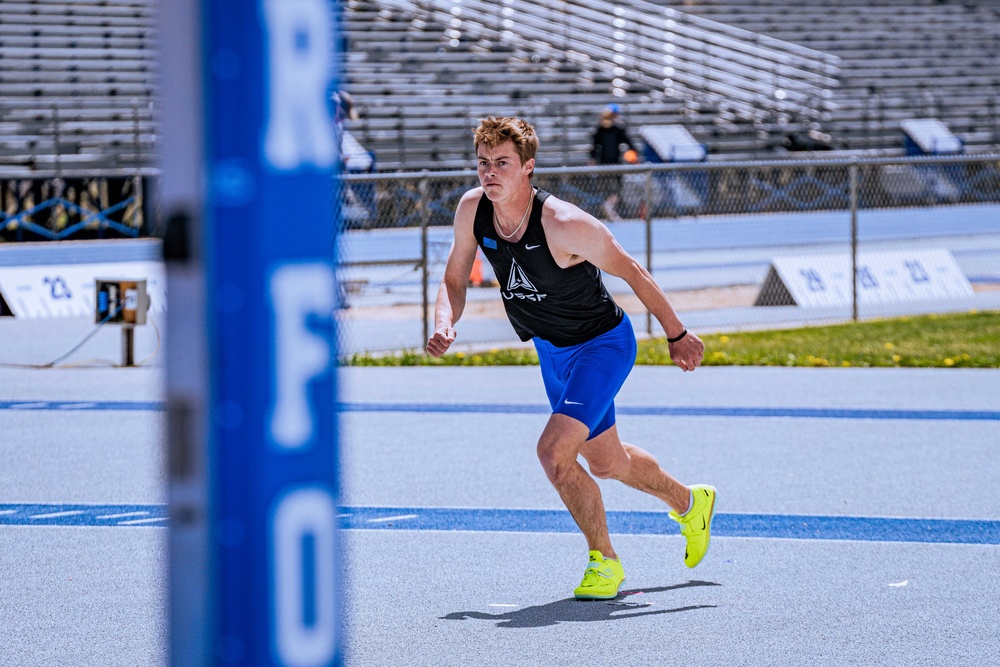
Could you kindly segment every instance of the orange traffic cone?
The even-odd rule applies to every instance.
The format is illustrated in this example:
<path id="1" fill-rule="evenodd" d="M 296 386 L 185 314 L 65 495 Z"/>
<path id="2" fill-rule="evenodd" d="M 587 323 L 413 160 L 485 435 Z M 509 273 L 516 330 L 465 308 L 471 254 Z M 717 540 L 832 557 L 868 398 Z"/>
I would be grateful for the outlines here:
<path id="1" fill-rule="evenodd" d="M 470 286 L 477 287 L 481 287 L 483 282 L 483 278 L 482 259 L 479 252 L 477 251 L 469 279 Z"/>

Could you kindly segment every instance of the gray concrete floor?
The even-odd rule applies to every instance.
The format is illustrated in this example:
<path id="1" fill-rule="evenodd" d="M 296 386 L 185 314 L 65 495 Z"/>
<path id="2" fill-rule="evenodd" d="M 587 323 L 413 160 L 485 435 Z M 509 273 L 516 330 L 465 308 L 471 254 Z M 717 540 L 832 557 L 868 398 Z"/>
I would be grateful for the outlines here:
<path id="1" fill-rule="evenodd" d="M 627 569 L 626 594 L 613 602 L 579 603 L 570 598 L 585 565 L 586 547 L 580 535 L 556 530 L 533 532 L 513 524 L 485 531 L 458 522 L 452 530 L 360 527 L 342 533 L 347 576 L 345 653 L 347 665 L 706 665 L 980 665 L 993 663 L 999 649 L 1000 546 L 992 536 L 984 544 L 906 541 L 887 533 L 858 534 L 856 539 L 790 539 L 762 531 L 750 537 L 717 533 L 705 561 L 693 571 L 682 566 L 683 540 L 667 520 L 662 534 L 622 534 L 613 536 Z M 621 436 L 647 449 L 684 482 L 710 482 L 719 488 L 719 512 L 730 518 L 826 517 L 849 525 L 868 517 L 974 521 L 994 536 L 999 515 L 1000 370 L 704 368 L 690 375 L 671 368 L 639 368 L 632 372 L 617 405 L 647 412 L 619 417 Z M 483 407 L 544 405 L 537 368 L 418 368 L 414 369 L 346 369 L 341 372 L 343 505 L 360 508 L 494 508 L 513 511 L 562 507 L 535 460 L 534 443 L 546 417 L 541 411 L 485 412 Z M 166 530 L 146 526 L 4 525 L 0 518 L 0 666 L 163 665 L 166 659 Z M 0 504 L 159 504 L 166 498 L 161 411 L 24 407 L 32 402 L 162 401 L 162 370 L 155 365 L 137 369 L 99 367 L 47 369 L 0 366 Z M 39 363 L 68 349 L 89 327 L 8 321 L 0 319 L 0 363 Z M 663 512 L 660 502 L 611 482 L 601 482 L 606 504 L 614 512 Z M 117 355 L 118 338 L 98 335 L 79 358 Z M 688 417 L 655 413 L 660 405 L 698 408 Z M 808 417 L 805 408 L 843 408 L 842 417 Z M 755 408 L 789 408 L 789 416 L 769 417 Z M 929 418 L 919 411 L 955 411 L 951 419 Z M 895 411 L 896 418 L 872 417 L 872 410 Z M 743 416 L 725 416 L 728 408 L 744 408 Z"/>

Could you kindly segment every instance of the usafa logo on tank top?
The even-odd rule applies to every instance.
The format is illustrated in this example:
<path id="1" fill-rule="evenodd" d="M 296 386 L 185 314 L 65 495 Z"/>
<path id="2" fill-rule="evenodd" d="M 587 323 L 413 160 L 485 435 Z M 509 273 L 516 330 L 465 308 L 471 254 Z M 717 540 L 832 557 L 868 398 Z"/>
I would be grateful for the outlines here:
<path id="1" fill-rule="evenodd" d="M 507 283 L 507 291 L 501 291 L 502 297 L 509 300 L 515 298 L 533 301 L 540 301 L 548 295 L 538 293 L 538 290 L 528 278 L 516 261 L 512 257 L 510 274 Z"/>

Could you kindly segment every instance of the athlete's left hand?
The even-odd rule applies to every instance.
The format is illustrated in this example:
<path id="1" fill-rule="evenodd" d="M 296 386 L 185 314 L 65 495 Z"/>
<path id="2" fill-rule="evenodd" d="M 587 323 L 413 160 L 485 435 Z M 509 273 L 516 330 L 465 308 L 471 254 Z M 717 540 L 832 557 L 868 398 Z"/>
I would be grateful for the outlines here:
<path id="1" fill-rule="evenodd" d="M 693 371 L 700 366 L 704 356 L 704 343 L 698 336 L 689 331 L 682 339 L 674 343 L 668 344 L 670 356 L 673 362 L 684 371 Z"/>

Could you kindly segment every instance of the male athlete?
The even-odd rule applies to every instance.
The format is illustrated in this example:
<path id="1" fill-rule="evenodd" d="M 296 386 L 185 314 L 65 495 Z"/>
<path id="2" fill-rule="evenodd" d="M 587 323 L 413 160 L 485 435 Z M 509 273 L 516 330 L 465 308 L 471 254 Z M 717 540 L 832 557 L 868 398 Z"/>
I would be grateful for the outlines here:
<path id="1" fill-rule="evenodd" d="M 465 193 L 456 210 L 453 242 L 435 306 L 435 331 L 425 348 L 434 358 L 443 355 L 457 337 L 455 327 L 465 307 L 468 278 L 479 247 L 493 266 L 509 320 L 522 341 L 532 340 L 538 353 L 544 385 L 553 412 L 537 444 L 537 454 L 547 475 L 586 538 L 590 558 L 581 585 L 574 590 L 576 599 L 613 599 L 626 575 L 610 539 L 600 488 L 577 460 L 581 454 L 595 477 L 615 479 L 667 502 L 686 539 L 685 565 L 694 568 L 707 552 L 717 490 L 707 484 L 687 487 L 665 472 L 648 452 L 618 439 L 613 401 L 635 362 L 636 342 L 630 321 L 603 285 L 601 271 L 623 278 L 666 331 L 672 361 L 686 372 L 698 368 L 705 352 L 702 341 L 684 328 L 665 295 L 646 270 L 623 250 L 606 226 L 577 207 L 533 187 L 531 181 L 539 141 L 532 126 L 520 118 L 492 117 L 483 119 L 473 134 L 481 186 Z"/>

